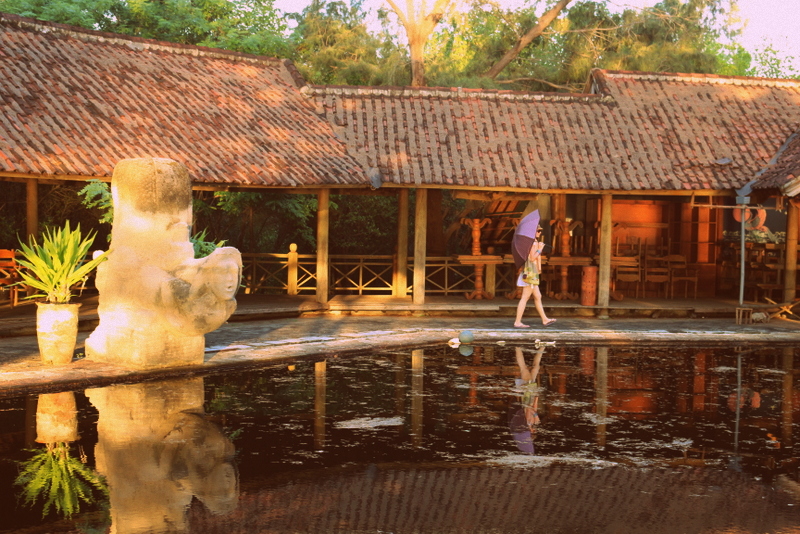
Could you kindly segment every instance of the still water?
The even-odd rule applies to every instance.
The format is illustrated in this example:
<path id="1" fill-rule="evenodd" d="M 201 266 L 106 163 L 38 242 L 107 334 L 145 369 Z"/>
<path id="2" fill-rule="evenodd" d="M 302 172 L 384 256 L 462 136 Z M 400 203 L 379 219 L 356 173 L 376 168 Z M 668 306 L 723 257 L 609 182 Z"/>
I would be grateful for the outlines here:
<path id="1" fill-rule="evenodd" d="M 0 399 L 0 532 L 164 533 L 381 532 L 408 533 L 800 532 L 800 487 L 797 483 L 800 385 L 793 379 L 800 364 L 796 348 L 548 347 L 497 345 L 456 349 L 442 346 L 350 356 L 327 356 L 272 364 L 256 370 Z M 24 504 L 26 489 L 35 503 Z"/>

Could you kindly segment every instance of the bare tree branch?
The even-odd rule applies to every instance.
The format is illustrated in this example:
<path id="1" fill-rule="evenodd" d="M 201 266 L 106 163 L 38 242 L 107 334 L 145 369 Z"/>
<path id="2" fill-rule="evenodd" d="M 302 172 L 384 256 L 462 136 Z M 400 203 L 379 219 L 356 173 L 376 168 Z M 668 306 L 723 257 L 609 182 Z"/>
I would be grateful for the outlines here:
<path id="1" fill-rule="evenodd" d="M 541 16 L 537 24 L 522 37 L 518 41 L 513 48 L 508 51 L 485 75 L 490 78 L 495 79 L 500 72 L 512 61 L 518 56 L 520 52 L 546 29 L 571 0 L 559 0 L 551 9 Z"/>
<path id="2" fill-rule="evenodd" d="M 500 80 L 496 83 L 504 84 L 508 84 L 526 81 L 532 81 L 544 84 L 552 87 L 558 89 L 563 89 L 572 92 L 576 92 L 576 88 L 574 86 L 566 85 L 561 85 L 550 82 L 546 80 L 530 77 L 523 77 L 525 78 L 520 78 L 505 80 Z"/>

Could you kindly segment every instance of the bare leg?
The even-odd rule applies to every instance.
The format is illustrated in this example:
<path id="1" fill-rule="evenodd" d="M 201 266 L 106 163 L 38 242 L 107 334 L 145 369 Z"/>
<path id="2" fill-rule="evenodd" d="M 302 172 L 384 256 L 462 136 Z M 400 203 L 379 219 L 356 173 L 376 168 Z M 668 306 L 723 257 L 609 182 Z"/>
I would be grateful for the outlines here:
<path id="1" fill-rule="evenodd" d="M 525 362 L 523 352 L 521 347 L 515 347 L 515 355 L 518 366 L 520 370 L 521 379 L 526 382 L 531 381 L 533 377 Z"/>
<path id="2" fill-rule="evenodd" d="M 516 319 L 514 325 L 516 327 L 525 327 L 529 326 L 522 323 L 522 318 L 528 301 L 532 293 L 532 286 L 525 284 L 527 285 L 522 286 L 522 294 L 517 308 Z"/>
<path id="3" fill-rule="evenodd" d="M 533 286 L 532 291 L 535 307 L 541 318 L 544 325 L 550 324 L 552 321 L 547 317 L 543 308 L 542 301 L 542 296 L 540 291 L 539 286 Z"/>

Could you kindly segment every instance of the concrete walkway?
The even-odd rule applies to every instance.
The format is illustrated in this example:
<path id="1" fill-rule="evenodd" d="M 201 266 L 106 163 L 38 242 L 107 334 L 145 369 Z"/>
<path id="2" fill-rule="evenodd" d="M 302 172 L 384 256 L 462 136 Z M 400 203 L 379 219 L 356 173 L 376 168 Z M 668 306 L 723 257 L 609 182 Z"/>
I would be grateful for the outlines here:
<path id="1" fill-rule="evenodd" d="M 144 372 L 82 360 L 83 342 L 96 324 L 96 314 L 90 300 L 81 315 L 82 325 L 75 362 L 65 366 L 45 366 L 40 362 L 35 334 L 35 307 L 18 308 L 12 313 L 0 311 L 0 397 L 28 393 L 93 387 L 118 382 L 201 374 L 314 355 L 328 356 L 353 351 L 370 351 L 426 344 L 445 344 L 464 330 L 472 330 L 478 344 L 505 342 L 533 343 L 537 339 L 575 345 L 632 344 L 638 343 L 699 345 L 704 344 L 800 344 L 800 323 L 776 318 L 765 324 L 737 325 L 733 318 L 679 319 L 630 318 L 601 320 L 596 318 L 562 317 L 551 327 L 543 327 L 535 318 L 533 308 L 528 314 L 529 329 L 512 328 L 512 317 L 453 317 L 363 316 L 321 314 L 313 304 L 308 304 L 305 311 L 312 314 L 299 317 L 297 303 L 285 309 L 273 307 L 268 311 L 253 305 L 241 307 L 231 321 L 206 336 L 206 358 L 202 365 Z"/>

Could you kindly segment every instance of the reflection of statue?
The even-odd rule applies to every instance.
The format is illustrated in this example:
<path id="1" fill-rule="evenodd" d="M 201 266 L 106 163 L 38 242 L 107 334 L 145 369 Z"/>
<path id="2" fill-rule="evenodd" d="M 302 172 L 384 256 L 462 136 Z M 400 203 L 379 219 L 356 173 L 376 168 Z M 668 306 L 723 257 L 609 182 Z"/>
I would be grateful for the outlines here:
<path id="1" fill-rule="evenodd" d="M 123 160 L 115 168 L 111 186 L 114 208 L 114 220 L 109 258 L 98 269 L 96 282 L 100 295 L 98 310 L 100 325 L 86 341 L 87 358 L 141 368 L 148 368 L 179 364 L 203 363 L 204 334 L 221 326 L 236 308 L 235 294 L 241 277 L 241 254 L 232 247 L 219 248 L 206 258 L 195 259 L 189 233 L 192 220 L 191 203 L 191 184 L 186 167 L 169 159 L 146 158 Z"/>
<path id="2" fill-rule="evenodd" d="M 124 385 L 88 390 L 87 394 L 99 413 L 96 455 L 98 470 L 106 476 L 110 494 L 112 533 L 124 534 L 139 533 L 179 533 L 187 530 L 186 515 L 188 507 L 195 496 L 213 513 L 227 513 L 235 508 L 238 497 L 238 480 L 233 462 L 234 446 L 218 427 L 204 418 L 203 411 L 204 390 L 202 378 L 183 381 Z"/>

